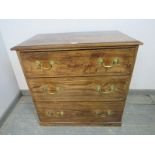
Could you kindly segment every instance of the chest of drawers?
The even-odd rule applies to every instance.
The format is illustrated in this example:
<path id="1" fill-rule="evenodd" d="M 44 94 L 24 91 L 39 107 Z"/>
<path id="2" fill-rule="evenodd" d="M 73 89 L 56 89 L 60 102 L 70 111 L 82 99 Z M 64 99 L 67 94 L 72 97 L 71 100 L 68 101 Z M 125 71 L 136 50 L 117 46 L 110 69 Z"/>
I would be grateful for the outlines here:
<path id="1" fill-rule="evenodd" d="M 116 126 L 121 125 L 121 122 L 124 109 L 125 103 L 134 66 L 138 48 L 141 42 L 129 37 L 126 35 L 116 31 L 105 31 L 99 32 L 85 32 L 71 33 L 49 34 L 43 34 L 37 35 L 26 41 L 12 48 L 12 50 L 16 50 L 28 85 L 38 114 L 41 125 L 111 125 Z"/>

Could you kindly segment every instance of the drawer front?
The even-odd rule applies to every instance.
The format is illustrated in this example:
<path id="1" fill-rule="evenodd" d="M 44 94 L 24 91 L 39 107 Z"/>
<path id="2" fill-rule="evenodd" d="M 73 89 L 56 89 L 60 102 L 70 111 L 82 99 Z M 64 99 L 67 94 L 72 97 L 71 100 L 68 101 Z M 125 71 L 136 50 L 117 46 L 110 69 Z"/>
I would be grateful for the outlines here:
<path id="1" fill-rule="evenodd" d="M 129 83 L 129 77 L 125 76 L 99 76 L 97 77 L 77 77 L 71 78 L 73 77 L 59 78 L 44 78 L 28 79 L 29 85 L 31 89 L 33 96 L 34 100 L 39 101 L 105 101 L 120 100 L 124 100 L 126 96 Z"/>
<path id="2" fill-rule="evenodd" d="M 66 123 L 73 123 L 71 122 L 78 123 L 87 123 L 106 122 L 121 122 L 122 115 L 124 107 L 124 103 L 120 102 L 114 102 L 116 103 L 108 102 L 62 102 L 37 102 L 37 109 L 39 116 L 41 122 Z"/>
<path id="3" fill-rule="evenodd" d="M 130 74 L 132 72 L 133 64 L 134 60 L 135 50 L 134 48 L 130 48 L 128 49 L 114 49 L 92 50 L 70 51 L 48 52 L 33 52 L 21 53 L 21 56 L 25 72 L 27 77 L 50 77 L 71 76 L 84 76 L 105 75 L 113 75 L 111 74 L 120 75 Z"/>

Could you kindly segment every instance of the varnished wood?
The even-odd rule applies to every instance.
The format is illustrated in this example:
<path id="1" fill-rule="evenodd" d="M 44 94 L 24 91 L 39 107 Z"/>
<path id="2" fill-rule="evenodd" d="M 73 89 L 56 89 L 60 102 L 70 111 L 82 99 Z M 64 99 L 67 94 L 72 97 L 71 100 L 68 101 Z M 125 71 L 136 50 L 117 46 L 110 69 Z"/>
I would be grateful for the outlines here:
<path id="1" fill-rule="evenodd" d="M 99 126 L 108 126 L 117 127 L 122 125 L 122 122 L 103 122 L 105 121 L 99 122 L 74 122 L 76 121 L 72 122 L 71 121 L 67 122 L 56 122 L 48 121 L 50 122 L 45 121 L 41 121 L 38 123 L 42 126 L 96 126 L 94 127 Z"/>
<path id="2" fill-rule="evenodd" d="M 63 122 L 67 124 L 67 123 L 72 122 L 84 124 L 89 122 L 91 124 L 96 123 L 107 122 L 105 123 L 121 122 L 122 114 L 124 107 L 124 103 L 122 102 L 46 102 L 42 101 L 44 102 L 38 102 L 37 106 L 40 120 L 42 122 L 49 122 L 58 123 Z M 63 116 L 58 113 L 61 111 L 63 112 Z M 51 115 L 47 115 L 50 113 L 51 113 Z"/>
<path id="3" fill-rule="evenodd" d="M 132 75 L 137 53 L 138 47 L 142 43 L 119 32 L 88 32 L 84 33 L 51 34 L 42 35 L 38 35 L 27 41 L 11 49 L 16 50 L 17 51 L 27 83 L 31 92 L 32 96 L 40 121 L 40 125 L 95 125 L 116 126 L 120 126 L 126 99 Z"/>
<path id="4" fill-rule="evenodd" d="M 125 96 L 126 96 L 126 92 L 128 88 L 129 78 L 128 76 L 118 76 L 120 77 L 112 76 L 100 76 L 96 77 L 78 77 L 70 78 L 72 77 L 62 78 L 45 78 L 29 79 L 30 88 L 31 88 L 35 101 L 107 101 L 120 100 L 124 100 Z M 99 85 L 101 88 L 101 92 L 97 92 L 97 88 Z M 113 85 L 114 89 L 111 93 L 111 86 Z M 45 86 L 49 90 L 45 91 Z"/>
<path id="5" fill-rule="evenodd" d="M 25 71 L 28 77 L 52 77 L 73 76 L 86 76 L 107 75 L 124 75 L 129 74 L 132 72 L 133 62 L 135 54 L 135 48 L 131 48 L 121 49 L 117 48 L 119 49 L 115 49 L 93 50 L 88 50 L 72 51 L 62 52 L 64 51 L 56 52 L 45 52 L 47 51 L 37 52 L 33 53 L 33 52 L 26 53 L 22 52 L 21 55 L 22 58 Z M 102 65 L 97 61 L 101 58 L 105 60 L 104 64 L 107 65 L 111 65 L 113 60 L 113 59 L 117 58 L 119 61 L 117 65 L 113 65 L 111 68 L 107 68 Z M 35 64 L 39 61 L 42 65 L 42 68 L 38 68 L 37 64 Z M 52 68 L 49 67 L 49 63 L 50 61 L 54 61 L 53 62 Z"/>
<path id="6" fill-rule="evenodd" d="M 20 50 L 24 49 L 24 51 L 28 50 L 39 49 L 56 49 L 80 47 L 81 48 L 91 47 L 91 48 L 95 47 L 114 46 L 133 45 L 137 45 L 142 44 L 141 42 L 134 39 L 120 32 L 116 31 L 98 31 L 94 32 L 81 32 L 65 33 L 47 34 L 43 34 L 37 35 L 26 41 L 12 48 L 12 50 Z"/>

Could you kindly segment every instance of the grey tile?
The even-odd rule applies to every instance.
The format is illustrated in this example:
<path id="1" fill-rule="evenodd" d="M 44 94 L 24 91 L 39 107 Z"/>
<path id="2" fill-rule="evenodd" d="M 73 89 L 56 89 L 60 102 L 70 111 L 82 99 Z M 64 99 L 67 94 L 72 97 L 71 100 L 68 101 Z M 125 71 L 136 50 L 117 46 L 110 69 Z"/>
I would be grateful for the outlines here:
<path id="1" fill-rule="evenodd" d="M 39 124 L 38 123 L 34 124 L 25 122 L 23 123 L 19 122 L 17 126 L 16 123 L 10 124 L 4 127 L 3 128 L 1 132 L 3 133 L 1 134 L 14 134 L 19 135 L 21 134 L 25 135 L 29 134 L 48 135 L 105 135 L 110 134 L 110 128 L 108 127 L 74 127 L 58 126 L 59 127 L 53 126 L 39 126 Z"/>
<path id="2" fill-rule="evenodd" d="M 127 115 L 123 115 L 123 120 L 122 118 L 123 123 L 125 126 L 136 125 L 148 125 L 155 124 L 155 120 L 151 115 L 143 114 L 125 114 Z"/>
<path id="3" fill-rule="evenodd" d="M 127 104 L 124 111 L 123 116 L 123 123 L 126 124 L 144 124 L 148 125 L 149 124 L 153 124 L 151 123 L 155 124 L 155 105 L 150 104 L 150 105 L 134 104 Z"/>
<path id="4" fill-rule="evenodd" d="M 110 129 L 110 133 L 116 135 L 155 135 L 155 125 L 139 125 L 136 124 L 132 125 L 129 126 L 128 124 L 127 126 L 125 125 L 124 125 L 121 127 L 116 128 L 112 128 Z"/>
<path id="5" fill-rule="evenodd" d="M 30 125 L 32 124 L 27 125 L 26 123 L 19 123 L 17 126 L 15 123 L 10 125 L 9 123 L 9 126 L 5 127 L 1 130 L 1 134 L 6 135 L 40 135 L 42 132 L 41 128 L 36 125 Z"/>
<path id="6" fill-rule="evenodd" d="M 148 105 L 144 105 L 136 104 L 133 106 L 133 113 L 136 114 L 144 114 L 148 116 L 149 115 L 153 115 L 151 116 L 155 115 L 155 104 Z"/>
<path id="7" fill-rule="evenodd" d="M 21 103 L 25 103 L 28 104 L 28 103 L 32 104 L 33 103 L 32 98 L 31 96 L 22 96 L 19 102 Z"/>
<path id="8" fill-rule="evenodd" d="M 50 135 L 54 134 L 59 135 L 59 134 L 63 135 L 61 134 L 66 135 L 109 135 L 110 133 L 109 127 L 44 127 L 44 132 L 41 134 L 50 134 Z"/>
<path id="9" fill-rule="evenodd" d="M 8 118 L 8 119 L 4 124 L 2 128 L 1 129 L 2 134 L 14 134 L 18 135 L 23 134 L 37 134 L 37 132 L 40 127 L 37 120 L 33 114 L 29 114 L 25 115 L 27 114 L 22 115 L 19 117 L 20 116 L 15 114 Z"/>
<path id="10" fill-rule="evenodd" d="M 30 114 L 36 114 L 36 111 L 34 106 L 33 103 L 29 104 L 23 103 L 22 104 L 20 103 L 16 108 L 14 112 L 14 113 L 21 114 L 21 115 L 29 113 Z"/>
<path id="11" fill-rule="evenodd" d="M 135 126 L 123 126 L 122 124 L 122 127 L 111 128 L 110 131 L 111 134 L 116 135 L 137 135 L 139 131 L 138 132 L 137 126 L 133 125 Z"/>
<path id="12" fill-rule="evenodd" d="M 134 105 L 132 104 L 126 104 L 124 110 L 124 114 L 133 113 L 134 111 Z"/>
<path id="13" fill-rule="evenodd" d="M 138 134 L 141 135 L 155 135 L 155 125 L 151 125 L 147 126 L 137 126 Z"/>
<path id="14" fill-rule="evenodd" d="M 128 95 L 127 97 L 127 101 L 125 102 L 132 104 L 153 104 L 153 102 L 150 96 L 148 95 Z"/>

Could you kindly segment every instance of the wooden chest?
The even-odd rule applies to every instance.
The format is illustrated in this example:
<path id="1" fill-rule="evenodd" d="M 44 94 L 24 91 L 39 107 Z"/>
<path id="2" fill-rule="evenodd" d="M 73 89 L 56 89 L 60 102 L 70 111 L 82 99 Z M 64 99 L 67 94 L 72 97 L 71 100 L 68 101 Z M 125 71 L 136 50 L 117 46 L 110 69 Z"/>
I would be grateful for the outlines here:
<path id="1" fill-rule="evenodd" d="M 126 99 L 132 74 L 138 48 L 138 46 L 142 43 L 119 32 L 115 31 L 98 32 L 82 32 L 72 33 L 50 34 L 45 34 L 37 35 L 30 39 L 12 48 L 12 50 L 16 50 L 26 78 L 39 118 L 41 125 L 111 125 L 116 126 L 121 124 L 122 117 Z"/>

